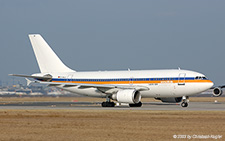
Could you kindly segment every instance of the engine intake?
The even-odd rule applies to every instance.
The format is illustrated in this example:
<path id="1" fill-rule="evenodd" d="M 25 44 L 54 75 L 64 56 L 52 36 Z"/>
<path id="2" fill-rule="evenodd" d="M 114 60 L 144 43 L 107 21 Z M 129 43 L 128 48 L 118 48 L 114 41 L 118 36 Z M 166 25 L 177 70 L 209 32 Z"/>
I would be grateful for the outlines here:
<path id="1" fill-rule="evenodd" d="M 123 103 L 127 103 L 132 104 L 139 103 L 141 99 L 141 95 L 139 91 L 137 91 L 134 89 L 123 89 L 125 90 L 120 90 L 116 93 L 118 94 L 113 94 L 112 97 L 113 100 L 117 100 L 119 102 Z"/>
<path id="2" fill-rule="evenodd" d="M 213 89 L 213 96 L 218 97 L 222 95 L 223 93 L 222 89 L 219 87 L 217 87 Z"/>

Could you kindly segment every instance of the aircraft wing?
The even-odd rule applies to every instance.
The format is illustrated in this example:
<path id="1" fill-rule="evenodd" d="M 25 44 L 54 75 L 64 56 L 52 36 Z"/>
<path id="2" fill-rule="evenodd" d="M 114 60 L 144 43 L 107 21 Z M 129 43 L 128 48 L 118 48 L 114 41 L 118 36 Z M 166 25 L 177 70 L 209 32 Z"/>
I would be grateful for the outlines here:
<path id="1" fill-rule="evenodd" d="M 149 90 L 149 88 L 144 86 L 134 85 L 117 85 L 101 84 L 92 84 L 76 83 L 64 83 L 52 82 L 48 82 L 36 81 L 36 83 L 47 84 L 49 86 L 55 86 L 70 87 L 79 86 L 80 89 L 92 88 L 96 88 L 102 91 L 108 91 L 110 89 L 134 89 L 140 91 L 144 91 Z"/>
<path id="2" fill-rule="evenodd" d="M 121 85 L 103 84 L 94 84 L 76 83 L 66 83 L 54 82 L 50 82 L 52 79 L 52 77 L 47 75 L 45 76 L 32 76 L 28 75 L 12 74 L 8 74 L 11 76 L 23 77 L 28 78 L 32 78 L 37 80 L 35 81 L 30 81 L 29 79 L 25 79 L 29 82 L 26 84 L 34 83 L 47 84 L 49 86 L 60 86 L 65 88 L 68 87 L 73 87 L 78 86 L 79 89 L 94 88 L 96 88 L 101 91 L 107 93 L 112 93 L 118 91 L 118 89 L 134 89 L 138 91 L 144 91 L 149 90 L 149 88 L 145 86 L 133 85 Z"/>
<path id="3" fill-rule="evenodd" d="M 217 87 L 221 88 L 225 88 L 225 85 L 220 85 L 222 86 L 215 86 L 210 88 L 210 89 L 219 88 Z"/>

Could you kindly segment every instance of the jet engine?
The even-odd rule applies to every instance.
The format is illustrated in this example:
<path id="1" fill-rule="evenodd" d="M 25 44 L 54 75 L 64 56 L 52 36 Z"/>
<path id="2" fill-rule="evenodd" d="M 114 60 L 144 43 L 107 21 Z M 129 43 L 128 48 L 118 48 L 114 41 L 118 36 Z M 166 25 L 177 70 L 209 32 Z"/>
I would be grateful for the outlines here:
<path id="1" fill-rule="evenodd" d="M 169 103 L 178 103 L 182 101 L 182 97 L 178 97 L 174 98 L 175 97 L 171 98 L 170 97 L 168 98 L 154 98 L 157 100 L 161 100 L 162 102 Z"/>
<path id="2" fill-rule="evenodd" d="M 112 99 L 115 100 L 116 100 L 121 103 L 127 103 L 132 104 L 139 103 L 141 99 L 141 95 L 139 91 L 137 91 L 134 89 L 122 89 L 124 90 L 119 90 L 117 93 L 112 95 Z"/>
<path id="3" fill-rule="evenodd" d="M 223 93 L 222 89 L 219 87 L 215 87 L 213 90 L 213 96 L 218 97 L 222 95 Z"/>

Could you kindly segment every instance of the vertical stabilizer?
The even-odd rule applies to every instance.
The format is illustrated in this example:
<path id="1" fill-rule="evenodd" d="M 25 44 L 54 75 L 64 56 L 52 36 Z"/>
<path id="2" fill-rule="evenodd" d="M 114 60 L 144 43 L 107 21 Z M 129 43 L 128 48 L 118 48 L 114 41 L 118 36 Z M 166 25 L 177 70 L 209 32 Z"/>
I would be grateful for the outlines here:
<path id="1" fill-rule="evenodd" d="M 30 34 L 29 37 L 30 40 L 36 57 L 36 59 L 38 63 L 41 73 L 45 73 L 62 72 L 74 72 L 74 70 L 72 70 L 65 65 L 64 64 L 50 47 L 47 43 L 42 37 L 41 35 L 37 34 Z"/>

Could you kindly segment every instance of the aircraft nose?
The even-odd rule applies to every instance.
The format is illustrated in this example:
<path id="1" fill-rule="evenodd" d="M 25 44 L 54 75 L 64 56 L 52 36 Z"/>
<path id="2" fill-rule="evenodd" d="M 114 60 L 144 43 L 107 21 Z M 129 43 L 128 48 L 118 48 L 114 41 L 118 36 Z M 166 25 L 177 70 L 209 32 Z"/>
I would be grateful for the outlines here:
<path id="1" fill-rule="evenodd" d="M 211 82 L 207 83 L 207 86 L 209 90 L 214 84 L 210 79 L 209 81 Z"/>

